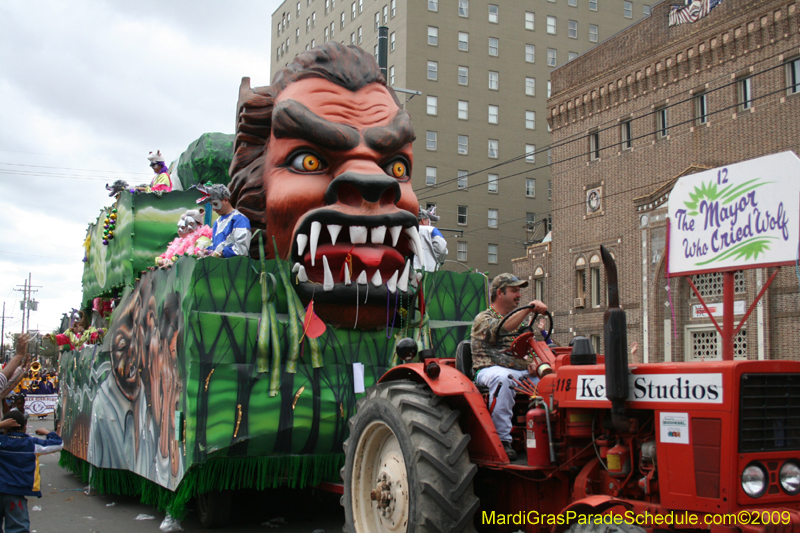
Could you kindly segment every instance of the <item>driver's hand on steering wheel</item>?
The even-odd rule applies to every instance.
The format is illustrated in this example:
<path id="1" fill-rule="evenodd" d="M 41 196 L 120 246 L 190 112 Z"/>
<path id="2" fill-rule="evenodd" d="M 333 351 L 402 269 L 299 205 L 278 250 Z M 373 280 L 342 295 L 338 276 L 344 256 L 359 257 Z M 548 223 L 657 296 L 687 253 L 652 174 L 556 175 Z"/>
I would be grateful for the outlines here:
<path id="1" fill-rule="evenodd" d="M 548 309 L 546 305 L 542 302 L 537 300 L 533 300 L 527 305 L 534 306 L 528 310 L 529 314 L 537 313 L 538 314 L 544 314 Z"/>
<path id="2" fill-rule="evenodd" d="M 537 367 L 536 363 L 529 363 L 527 367 L 528 372 L 531 376 L 538 377 L 537 371 Z"/>

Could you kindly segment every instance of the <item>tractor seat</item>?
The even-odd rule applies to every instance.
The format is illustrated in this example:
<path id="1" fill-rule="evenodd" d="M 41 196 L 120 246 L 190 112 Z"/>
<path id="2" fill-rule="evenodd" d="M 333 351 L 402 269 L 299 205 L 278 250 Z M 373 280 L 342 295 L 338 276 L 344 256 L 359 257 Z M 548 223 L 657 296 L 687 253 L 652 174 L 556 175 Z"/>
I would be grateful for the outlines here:
<path id="1" fill-rule="evenodd" d="M 463 340 L 457 345 L 456 354 L 456 360 L 455 364 L 457 369 L 472 380 L 474 380 L 471 346 L 470 341 L 468 340 Z M 475 384 L 481 394 L 488 394 L 489 392 L 487 387 Z"/>

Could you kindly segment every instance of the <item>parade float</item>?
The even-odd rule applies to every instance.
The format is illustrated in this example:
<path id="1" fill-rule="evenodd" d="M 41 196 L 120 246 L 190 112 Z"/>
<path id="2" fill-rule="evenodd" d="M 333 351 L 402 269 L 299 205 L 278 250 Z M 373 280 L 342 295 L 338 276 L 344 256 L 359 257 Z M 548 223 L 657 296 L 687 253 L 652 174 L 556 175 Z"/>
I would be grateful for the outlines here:
<path id="1" fill-rule="evenodd" d="M 406 337 L 414 338 L 419 348 L 446 357 L 469 333 L 472 318 L 487 306 L 485 278 L 482 274 L 413 271 L 413 256 L 421 252 L 416 216 L 419 207 L 410 182 L 412 126 L 371 56 L 356 48 L 329 43 L 298 56 L 293 64 L 277 73 L 270 87 L 251 88 L 245 77 L 240 88 L 235 135 L 207 134 L 191 145 L 176 164 L 184 191 L 145 192 L 110 186 L 113 200 L 87 232 L 82 308 L 89 310 L 97 297 L 115 303 L 102 342 L 75 347 L 61 355 L 58 423 L 65 442 L 61 465 L 79 474 L 98 492 L 132 494 L 180 519 L 193 497 L 204 525 L 221 525 L 227 516 L 231 491 L 239 488 L 306 487 L 339 481 L 349 420 L 362 393 L 398 362 L 396 343 Z M 205 205 L 204 184 L 228 184 L 232 204 L 251 221 L 250 255 L 225 258 L 178 255 L 156 263 L 176 239 L 176 223 L 189 211 Z"/>

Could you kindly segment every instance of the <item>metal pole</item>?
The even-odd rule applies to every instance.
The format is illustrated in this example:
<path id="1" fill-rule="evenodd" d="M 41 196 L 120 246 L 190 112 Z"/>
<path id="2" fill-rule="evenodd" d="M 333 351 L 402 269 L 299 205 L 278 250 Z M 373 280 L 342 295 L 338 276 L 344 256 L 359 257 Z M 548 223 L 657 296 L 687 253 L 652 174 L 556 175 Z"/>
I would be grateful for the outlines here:
<path id="1" fill-rule="evenodd" d="M 379 34 L 378 37 L 378 63 L 382 74 L 387 80 L 387 85 L 389 85 L 388 74 L 388 28 L 384 26 L 380 26 L 378 29 Z"/>
<path id="2" fill-rule="evenodd" d="M 27 325 L 29 331 L 30 329 L 30 312 L 31 284 L 31 273 L 29 273 L 28 284 L 28 290 L 27 311 Z"/>
<path id="3" fill-rule="evenodd" d="M 4 343 L 4 334 L 5 312 L 5 301 L 3 305 L 2 326 L 0 326 L 0 361 L 5 362 Z"/>
<path id="4" fill-rule="evenodd" d="M 734 347 L 733 343 L 734 327 L 734 271 L 723 272 L 723 341 L 722 360 L 733 361 Z"/>
<path id="5" fill-rule="evenodd" d="M 22 309 L 22 325 L 21 334 L 25 334 L 25 312 L 27 304 L 27 294 L 28 290 L 27 281 L 25 281 L 23 290 Z"/>

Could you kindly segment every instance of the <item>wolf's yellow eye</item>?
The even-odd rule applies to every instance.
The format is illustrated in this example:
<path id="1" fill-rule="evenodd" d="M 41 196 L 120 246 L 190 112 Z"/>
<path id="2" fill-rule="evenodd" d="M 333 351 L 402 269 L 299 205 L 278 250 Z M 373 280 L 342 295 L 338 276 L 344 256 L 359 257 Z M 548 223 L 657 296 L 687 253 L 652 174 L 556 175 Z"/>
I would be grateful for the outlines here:
<path id="1" fill-rule="evenodd" d="M 300 172 L 316 172 L 321 170 L 325 163 L 317 156 L 311 153 L 305 152 L 306 153 L 301 153 L 294 156 L 290 164 L 291 168 Z"/>
<path id="2" fill-rule="evenodd" d="M 401 160 L 394 160 L 385 167 L 385 172 L 390 176 L 396 179 L 401 180 L 408 178 L 408 169 L 405 161 Z"/>

